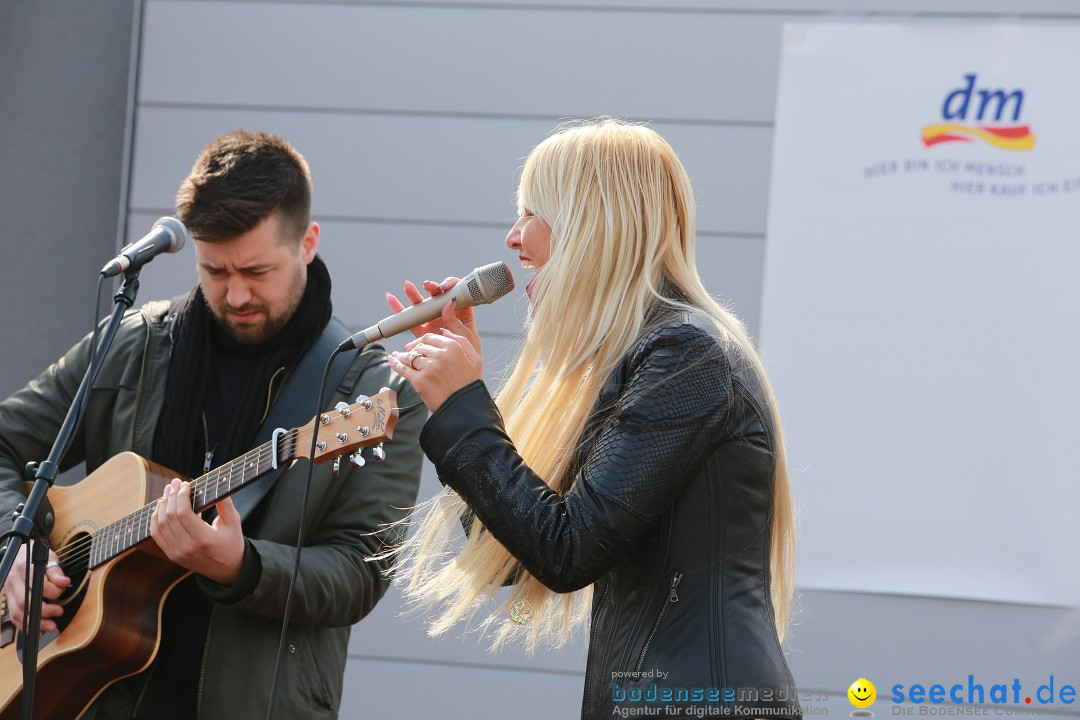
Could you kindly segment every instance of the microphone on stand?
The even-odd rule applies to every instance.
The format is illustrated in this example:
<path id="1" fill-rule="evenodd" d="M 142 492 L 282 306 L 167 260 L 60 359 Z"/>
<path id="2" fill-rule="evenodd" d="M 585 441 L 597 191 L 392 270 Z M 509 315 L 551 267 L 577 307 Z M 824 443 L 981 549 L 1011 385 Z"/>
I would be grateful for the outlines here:
<path id="1" fill-rule="evenodd" d="M 121 274 L 132 268 L 140 268 L 161 253 L 174 253 L 183 248 L 190 236 L 185 226 L 176 218 L 165 216 L 156 221 L 150 232 L 141 239 L 122 248 L 118 255 L 103 266 L 100 274 L 106 278 Z"/>
<path id="2" fill-rule="evenodd" d="M 427 299 L 418 304 L 410 306 L 395 314 L 387 317 L 370 327 L 353 335 L 338 346 L 339 352 L 359 347 L 397 334 L 438 317 L 447 303 L 456 299 L 458 308 L 490 303 L 504 296 L 514 289 L 514 281 L 506 262 L 496 262 L 475 269 L 460 280 L 447 292 Z"/>

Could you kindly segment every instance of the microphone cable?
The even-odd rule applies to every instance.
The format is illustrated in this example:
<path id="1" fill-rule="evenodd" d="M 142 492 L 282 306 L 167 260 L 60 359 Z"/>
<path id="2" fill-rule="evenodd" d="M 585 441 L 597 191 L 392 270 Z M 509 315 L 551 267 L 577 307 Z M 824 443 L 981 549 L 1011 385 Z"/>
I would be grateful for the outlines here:
<path id="1" fill-rule="evenodd" d="M 318 391 L 318 403 L 314 417 L 311 445 L 308 454 L 308 465 L 301 505 L 298 534 L 293 568 L 287 593 L 281 632 L 274 665 L 267 716 L 267 720 L 272 720 L 281 664 L 285 646 L 296 582 L 299 571 L 302 548 L 306 533 L 306 513 L 311 485 L 314 465 L 314 458 L 318 440 L 318 431 L 320 424 L 317 419 L 321 413 L 324 402 L 323 396 L 331 367 L 334 361 L 344 349 L 337 347 L 330 355 L 324 368 Z"/>

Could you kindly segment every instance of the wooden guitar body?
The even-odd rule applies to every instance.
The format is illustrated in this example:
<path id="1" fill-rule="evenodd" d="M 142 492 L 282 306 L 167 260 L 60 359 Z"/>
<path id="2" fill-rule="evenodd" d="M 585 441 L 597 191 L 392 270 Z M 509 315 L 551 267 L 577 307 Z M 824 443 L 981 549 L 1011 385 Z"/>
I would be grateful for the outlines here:
<path id="1" fill-rule="evenodd" d="M 65 615 L 57 620 L 61 631 L 44 637 L 40 646 L 35 694 L 35 719 L 56 720 L 78 717 L 107 686 L 150 665 L 160 640 L 160 612 L 168 592 L 189 572 L 165 560 L 151 539 L 89 571 L 79 557 L 88 554 L 88 535 L 161 497 L 164 487 L 176 475 L 130 452 L 111 458 L 83 481 L 71 487 L 55 487 L 48 493 L 56 519 L 51 537 L 52 547 L 64 561 L 65 572 L 73 579 L 72 591 L 64 597 Z M 22 701 L 21 639 L 0 648 L 0 720 L 18 720 Z"/>

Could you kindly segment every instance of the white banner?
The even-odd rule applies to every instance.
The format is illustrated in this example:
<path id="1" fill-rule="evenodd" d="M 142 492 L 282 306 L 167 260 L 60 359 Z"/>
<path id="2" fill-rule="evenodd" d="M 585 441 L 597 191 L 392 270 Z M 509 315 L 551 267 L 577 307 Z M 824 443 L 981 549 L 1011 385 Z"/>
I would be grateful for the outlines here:
<path id="1" fill-rule="evenodd" d="M 785 27 L 775 138 L 765 267 L 761 342 L 784 420 L 800 522 L 798 576 L 801 587 L 969 598 L 1055 605 L 1080 605 L 1079 517 L 1080 375 L 1080 97 L 1080 30 L 1077 26 L 811 23 Z"/>

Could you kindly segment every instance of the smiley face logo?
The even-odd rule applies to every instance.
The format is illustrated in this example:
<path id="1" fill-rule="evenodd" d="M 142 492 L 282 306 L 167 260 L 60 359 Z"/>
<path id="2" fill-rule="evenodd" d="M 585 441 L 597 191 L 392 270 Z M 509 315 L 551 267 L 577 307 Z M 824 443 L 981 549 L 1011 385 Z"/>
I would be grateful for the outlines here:
<path id="1" fill-rule="evenodd" d="M 857 708 L 866 708 L 873 704 L 876 698 L 876 688 L 872 683 L 864 678 L 860 678 L 851 685 L 848 690 L 848 697 L 853 706 Z"/>

